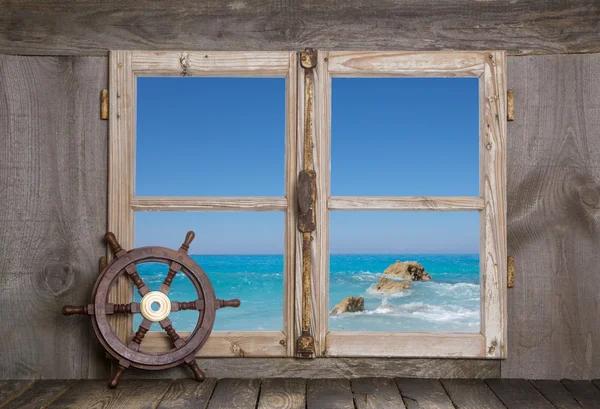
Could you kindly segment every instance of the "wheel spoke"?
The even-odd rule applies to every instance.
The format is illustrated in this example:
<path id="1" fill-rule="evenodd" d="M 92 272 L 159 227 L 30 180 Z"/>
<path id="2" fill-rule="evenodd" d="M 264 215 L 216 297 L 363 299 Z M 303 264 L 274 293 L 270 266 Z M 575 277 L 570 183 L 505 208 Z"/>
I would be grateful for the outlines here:
<path id="1" fill-rule="evenodd" d="M 136 333 L 127 347 L 135 351 L 139 350 L 141 343 L 145 335 L 150 329 L 152 325 L 152 322 L 145 318 L 144 318 L 138 329 Z"/>
<path id="2" fill-rule="evenodd" d="M 171 301 L 171 312 L 176 312 L 186 310 L 195 310 L 199 311 L 204 309 L 204 300 L 201 298 L 194 301 L 185 302 Z"/>
<path id="3" fill-rule="evenodd" d="M 107 315 L 114 314 L 133 314 L 140 313 L 140 303 L 134 302 L 127 304 L 114 304 L 110 303 L 106 304 L 105 310 Z"/>
<path id="4" fill-rule="evenodd" d="M 185 340 L 180 337 L 172 326 L 172 323 L 169 318 L 167 318 L 159 322 L 161 326 L 165 331 L 169 337 L 176 348 L 178 349 L 182 348 L 185 344 Z"/>
<path id="5" fill-rule="evenodd" d="M 176 275 L 180 270 L 182 266 L 178 263 L 174 261 L 170 264 L 169 270 L 164 280 L 159 289 L 159 291 L 165 294 L 166 296 L 169 293 L 172 282 Z"/>
<path id="6" fill-rule="evenodd" d="M 139 293 L 142 297 L 150 291 L 149 287 L 147 286 L 139 275 L 137 269 L 136 265 L 132 263 L 126 266 L 125 269 L 129 277 L 137 288 Z"/>

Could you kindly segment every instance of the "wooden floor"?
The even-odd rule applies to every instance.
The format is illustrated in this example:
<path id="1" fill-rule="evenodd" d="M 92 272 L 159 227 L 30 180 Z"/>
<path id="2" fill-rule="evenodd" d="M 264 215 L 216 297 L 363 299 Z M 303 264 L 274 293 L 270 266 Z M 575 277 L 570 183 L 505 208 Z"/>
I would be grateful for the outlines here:
<path id="1" fill-rule="evenodd" d="M 78 380 L 0 381 L 0 409 L 74 408 L 89 409 L 126 408 L 179 409 L 270 409 L 274 408 L 289 409 L 383 409 L 387 408 L 498 409 L 541 409 L 600 408 L 600 381 L 531 381 L 519 379 L 491 379 L 487 380 L 461 379 L 446 380 L 403 378 L 365 378 L 361 379 L 208 379 L 201 384 L 189 379 L 169 380 L 123 380 L 116 390 L 107 389 L 105 381 L 89 380 Z"/>

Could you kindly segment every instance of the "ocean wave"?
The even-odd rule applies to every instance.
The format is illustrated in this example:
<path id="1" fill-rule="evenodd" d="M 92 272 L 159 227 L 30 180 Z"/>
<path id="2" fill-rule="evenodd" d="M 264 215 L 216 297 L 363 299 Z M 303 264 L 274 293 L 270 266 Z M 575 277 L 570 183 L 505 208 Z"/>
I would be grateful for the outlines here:
<path id="1" fill-rule="evenodd" d="M 480 285 L 478 284 L 460 282 L 462 283 L 449 283 L 433 282 L 429 282 L 432 287 L 438 295 L 448 296 L 459 297 L 464 300 L 466 298 L 472 299 L 476 297 L 479 298 L 480 290 Z"/>
<path id="2" fill-rule="evenodd" d="M 480 313 L 478 309 L 469 309 L 455 305 L 434 305 L 421 302 L 416 302 L 397 305 L 394 305 L 385 300 L 375 309 L 361 312 L 338 314 L 331 314 L 330 318 L 334 319 L 354 316 L 369 315 L 382 315 L 399 318 L 415 318 L 430 322 L 451 322 L 455 321 L 466 322 L 469 327 L 474 327 L 479 325 Z"/>
<path id="3" fill-rule="evenodd" d="M 365 294 L 372 297 L 379 298 L 384 300 L 388 299 L 392 299 L 403 298 L 411 295 L 413 290 L 408 289 L 396 292 L 391 294 L 378 291 L 374 288 L 375 284 L 370 287 L 366 289 Z"/>

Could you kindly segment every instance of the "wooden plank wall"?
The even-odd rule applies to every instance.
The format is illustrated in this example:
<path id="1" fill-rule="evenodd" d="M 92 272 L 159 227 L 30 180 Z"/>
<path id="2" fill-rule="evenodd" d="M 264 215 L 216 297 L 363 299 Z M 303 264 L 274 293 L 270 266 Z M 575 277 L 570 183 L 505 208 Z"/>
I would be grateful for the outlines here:
<path id="1" fill-rule="evenodd" d="M 509 58 L 508 86 L 515 91 L 516 117 L 514 122 L 509 122 L 507 162 L 508 226 L 508 254 L 515 257 L 515 287 L 508 290 L 508 359 L 502 363 L 502 377 L 559 378 L 578 378 L 591 379 L 600 377 L 600 54 L 590 55 L 563 55 Z"/>
<path id="2" fill-rule="evenodd" d="M 107 365 L 85 317 L 61 317 L 60 306 L 87 302 L 98 269 L 97 260 L 105 251 L 101 238 L 106 227 L 106 192 L 107 122 L 99 120 L 99 92 L 107 86 L 107 58 L 0 56 L 0 259 L 0 317 L 3 323 L 3 341 L 0 345 L 0 378 L 68 378 L 105 377 Z M 509 123 L 508 154 L 508 226 L 509 254 L 515 257 L 516 287 L 509 290 L 508 359 L 501 364 L 502 377 L 593 379 L 600 377 L 599 259 L 600 225 L 600 54 L 509 57 L 508 81 L 516 96 L 516 121 Z M 430 360 L 404 360 L 397 365 L 419 376 L 498 376 L 497 366 L 480 366 L 480 373 L 463 372 L 464 362 L 451 365 Z M 324 371 L 334 370 L 336 376 L 347 376 L 362 367 L 378 368 L 382 361 L 328 360 L 316 364 Z M 271 377 L 300 370 L 292 359 L 271 364 L 267 361 L 249 363 Z M 205 360 L 211 376 L 231 376 L 237 361 Z M 303 360 L 300 372 L 310 376 L 311 370 Z"/>
<path id="3" fill-rule="evenodd" d="M 63 317 L 60 312 L 63 304 L 81 304 L 89 302 L 92 287 L 98 272 L 98 258 L 106 252 L 102 239 L 106 226 L 107 150 L 107 121 L 100 120 L 100 90 L 107 87 L 107 57 L 34 57 L 0 56 L 0 315 L 2 339 L 0 343 L 0 378 L 72 378 L 106 376 L 107 367 L 87 317 Z"/>
<path id="4" fill-rule="evenodd" d="M 326 49 L 351 50 L 445 50 L 450 49 L 473 50 L 489 49 L 508 50 L 511 55 L 520 54 L 600 52 L 598 29 L 600 22 L 600 5 L 598 0 L 496 0 L 492 1 L 470 0 L 284 0 L 183 0 L 169 3 L 168 7 L 152 0 L 109 0 L 98 2 L 75 0 L 15 0 L 1 2 L 0 35 L 0 53 L 50 55 L 105 55 L 109 49 L 189 50 L 295 50 L 310 46 Z"/>

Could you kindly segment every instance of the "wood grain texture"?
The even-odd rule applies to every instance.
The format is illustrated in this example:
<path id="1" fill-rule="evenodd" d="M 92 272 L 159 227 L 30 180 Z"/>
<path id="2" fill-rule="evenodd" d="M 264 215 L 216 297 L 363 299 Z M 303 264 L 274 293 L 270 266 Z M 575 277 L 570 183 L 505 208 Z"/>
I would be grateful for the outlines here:
<path id="1" fill-rule="evenodd" d="M 416 357 L 459 357 L 486 358 L 485 339 L 480 333 L 417 333 L 385 332 L 329 332 L 326 337 L 327 351 L 327 356 L 344 356 L 357 357 L 361 356 Z"/>
<path id="2" fill-rule="evenodd" d="M 530 382 L 542 395 L 558 409 L 581 409 L 581 405 L 576 401 L 573 395 L 560 381 L 554 380 L 534 380 Z"/>
<path id="3" fill-rule="evenodd" d="M 262 76 L 275 77 L 287 77 L 290 67 L 289 52 L 260 52 L 232 51 L 180 52 L 134 51 L 132 55 L 132 68 L 136 75 L 148 75 L 152 76 L 161 75 L 181 75 L 185 65 L 185 75 L 198 76 L 206 75 L 213 76 L 247 76 L 258 77 Z M 185 64 L 182 63 L 182 58 L 185 58 Z"/>
<path id="4" fill-rule="evenodd" d="M 585 409 L 600 408 L 600 389 L 595 386 L 591 381 L 583 380 L 570 380 L 566 379 L 561 382 L 571 393 L 578 403 Z"/>
<path id="5" fill-rule="evenodd" d="M 160 402 L 157 409 L 206 409 L 215 387 L 218 381 L 212 377 L 200 382 L 190 379 L 180 379 L 176 380 L 172 383 Z"/>
<path id="6" fill-rule="evenodd" d="M 354 409 L 353 397 L 349 379 L 307 379 L 307 409 Z"/>
<path id="7" fill-rule="evenodd" d="M 98 258 L 106 252 L 102 238 L 106 228 L 107 122 L 100 119 L 100 90 L 107 87 L 107 58 L 30 57 L 0 56 L 0 188 L 0 289 L 0 318 L 9 326 L 0 345 L 1 379 L 105 377 L 109 371 L 87 317 L 62 317 L 61 307 L 66 304 L 89 304 L 93 284 L 98 274 Z"/>
<path id="8" fill-rule="evenodd" d="M 488 379 L 486 382 L 496 395 L 508 409 L 552 409 L 553 405 L 541 394 L 537 391 L 529 381 L 522 379 Z"/>
<path id="9" fill-rule="evenodd" d="M 191 1 L 187 0 L 159 7 L 150 0 L 110 0 L 100 3 L 90 3 L 77 0 L 60 1 L 52 0 L 19 0 L 5 3 L 0 28 L 0 52 L 28 54 L 70 54 L 103 55 L 110 49 L 178 50 L 299 50 L 308 45 L 325 49 L 430 50 L 458 49 L 462 50 L 507 49 L 514 54 L 584 52 L 600 51 L 600 41 L 597 34 L 599 6 L 596 0 L 572 0 L 567 3 L 555 0 L 498 1 L 488 2 L 469 0 L 423 2 L 418 0 L 391 0 L 307 1 L 293 0 L 284 3 L 268 0 Z"/>
<path id="10" fill-rule="evenodd" d="M 26 389 L 30 387 L 34 384 L 34 380 L 4 380 L 0 382 L 0 402 L 6 403 L 11 400 L 15 398 L 25 391 Z M 3 405 L 0 403 L 0 407 Z"/>
<path id="11" fill-rule="evenodd" d="M 237 378 L 348 378 L 371 377 L 393 377 L 397 376 L 437 378 L 494 378 L 500 376 L 500 362 L 495 360 L 449 359 L 371 358 L 323 358 L 308 360 L 288 358 L 240 358 L 199 358 L 198 363 L 208 376 L 218 378 L 232 377 Z M 140 371 L 133 369 L 128 370 L 127 378 L 189 378 L 190 372 L 185 368 L 177 368 L 170 370 L 156 372 Z"/>
<path id="12" fill-rule="evenodd" d="M 377 77 L 388 76 L 435 76 L 440 77 L 447 76 L 451 77 L 460 76 L 479 77 L 484 71 L 486 52 L 469 52 L 464 53 L 458 52 L 451 53 L 421 52 L 399 52 L 395 51 L 381 52 L 339 51 L 330 51 L 328 65 L 330 75 L 337 77 L 354 76 L 366 77 L 373 76 Z"/>
<path id="13" fill-rule="evenodd" d="M 269 197 L 161 197 L 136 197 L 131 199 L 131 206 L 134 211 L 282 211 L 286 210 L 288 206 L 288 202 L 286 198 Z"/>
<path id="14" fill-rule="evenodd" d="M 505 407 L 483 380 L 469 379 L 447 379 L 440 381 L 451 400 L 457 409 L 505 409 Z"/>
<path id="15" fill-rule="evenodd" d="M 480 214 L 480 260 L 481 282 L 481 330 L 486 339 L 486 357 L 491 358 L 504 358 L 506 354 L 507 305 L 506 300 L 507 249 L 506 216 L 506 154 L 507 132 L 506 105 L 506 52 L 492 51 L 485 55 L 484 74 L 480 78 L 480 174 L 480 193 L 485 201 L 485 208 Z"/>
<path id="16" fill-rule="evenodd" d="M 412 409 L 430 408 L 434 409 L 454 409 L 453 405 L 441 384 L 438 380 L 432 379 L 421 379 L 397 378 L 396 382 L 407 408 Z"/>
<path id="17" fill-rule="evenodd" d="M 294 378 L 289 379 L 275 378 L 273 379 L 264 379 L 262 382 L 259 400 L 258 409 L 306 409 L 306 380 Z"/>
<path id="18" fill-rule="evenodd" d="M 600 376 L 600 317 L 597 300 L 600 289 L 600 254 L 598 250 L 600 234 L 600 112 L 600 55 L 518 57 L 509 59 L 509 87 L 515 90 L 517 120 L 509 123 L 508 160 L 508 254 L 515 257 L 515 287 L 509 290 L 508 360 L 502 362 L 502 376 L 507 378 L 570 379 L 592 379 Z"/>
<path id="19" fill-rule="evenodd" d="M 354 399 L 355 409 L 391 409 L 402 408 L 404 404 L 394 378 L 360 378 L 351 380 L 351 387 Z"/>
<path id="20" fill-rule="evenodd" d="M 209 404 L 208 409 L 255 409 L 258 399 L 261 381 L 258 379 L 222 379 L 219 380 Z"/>
<path id="21" fill-rule="evenodd" d="M 74 381 L 62 380 L 40 380 L 35 382 L 32 386 L 28 388 L 15 398 L 7 402 L 3 402 L 0 406 L 3 409 L 46 409 L 63 394 L 67 391 Z"/>
<path id="22" fill-rule="evenodd" d="M 75 383 L 63 394 L 54 401 L 49 407 L 53 409 L 86 409 L 90 408 L 105 409 L 131 408 L 142 409 L 155 409 L 158 404 L 169 388 L 172 380 L 131 380 L 123 379 L 119 384 L 118 388 L 114 389 L 109 389 L 105 380 L 80 380 Z"/>
<path id="23" fill-rule="evenodd" d="M 484 209 L 485 205 L 485 201 L 481 198 L 475 197 L 370 197 L 366 196 L 360 197 L 338 196 L 332 196 L 327 200 L 328 210 L 347 210 L 358 211 L 379 210 L 402 211 L 478 211 Z"/>
<path id="24" fill-rule="evenodd" d="M 277 357 L 286 356 L 286 337 L 284 333 L 280 331 L 248 332 L 239 332 L 216 331 L 211 334 L 209 338 L 202 348 L 196 355 L 198 357 Z M 155 352 L 163 352 L 168 350 L 172 347 L 170 339 L 165 333 L 154 331 L 147 334 L 141 346 L 142 351 Z M 181 332 L 179 334 L 183 337 L 187 336 L 189 332 Z"/>

